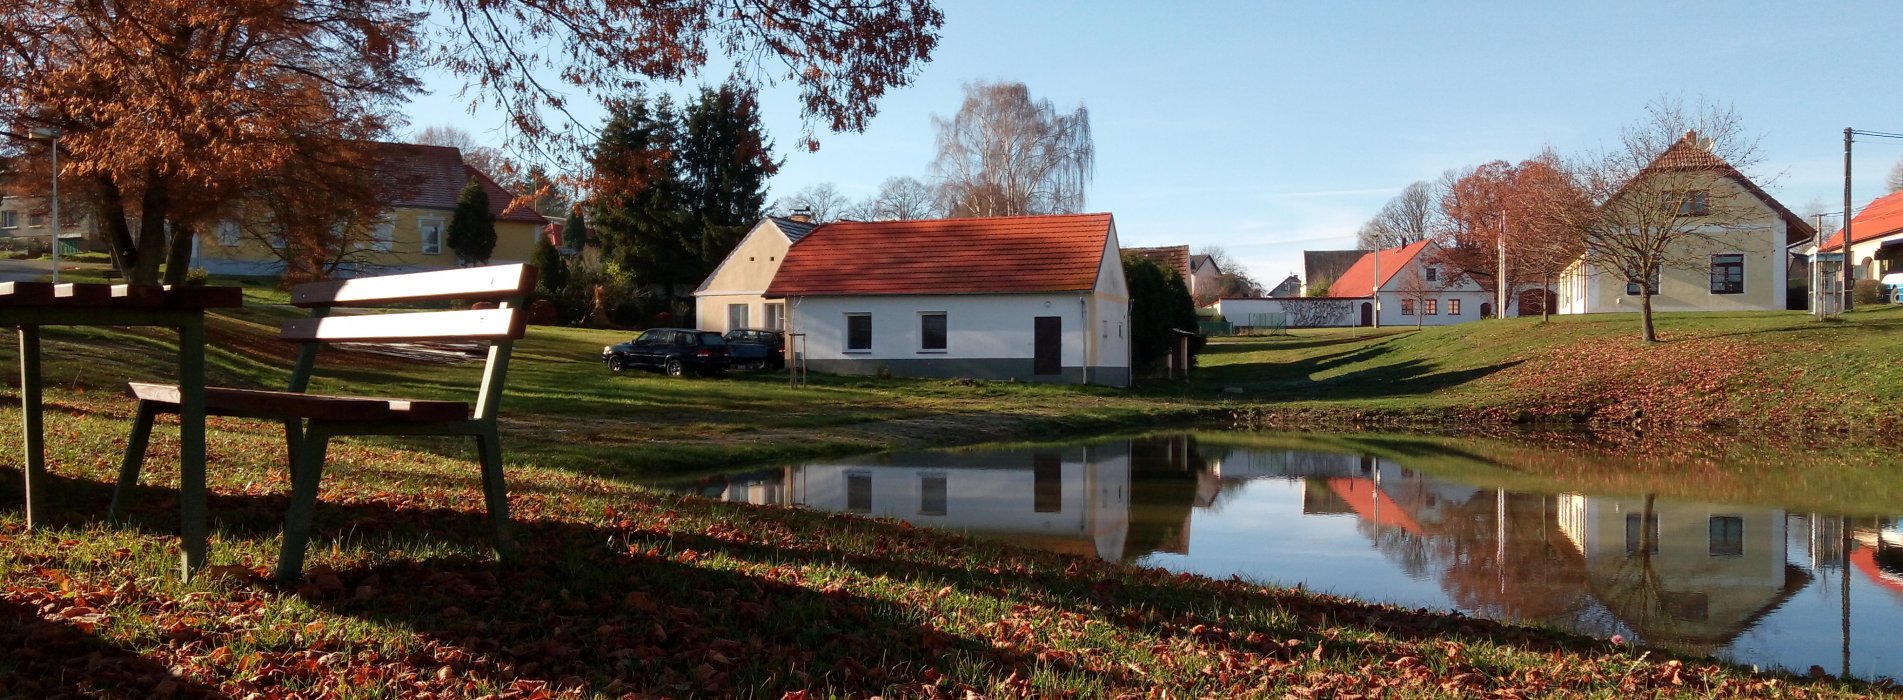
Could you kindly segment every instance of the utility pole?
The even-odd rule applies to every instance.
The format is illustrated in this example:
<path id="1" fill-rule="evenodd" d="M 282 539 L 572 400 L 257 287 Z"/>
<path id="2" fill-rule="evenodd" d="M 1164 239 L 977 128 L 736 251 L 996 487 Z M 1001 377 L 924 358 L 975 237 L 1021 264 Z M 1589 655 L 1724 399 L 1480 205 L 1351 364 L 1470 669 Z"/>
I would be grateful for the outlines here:
<path id="1" fill-rule="evenodd" d="M 1844 178 L 1843 215 L 1845 220 L 1843 225 L 1842 298 L 1840 314 L 1852 308 L 1853 291 L 1852 258 L 1851 252 L 1852 239 L 1852 157 L 1853 129 L 1847 126 L 1844 130 Z"/>
<path id="2" fill-rule="evenodd" d="M 1824 279 L 1821 269 L 1822 245 L 1825 239 L 1822 229 L 1822 219 L 1824 215 L 1820 212 L 1814 216 L 1813 257 L 1810 263 L 1811 304 L 1814 315 L 1820 320 L 1825 317 L 1824 304 L 1824 296 L 1822 288 Z"/>
<path id="3" fill-rule="evenodd" d="M 1381 280 L 1379 262 L 1379 256 L 1382 251 L 1377 242 L 1377 248 L 1372 251 L 1374 279 L 1372 285 L 1371 295 L 1373 299 L 1372 327 L 1380 329 L 1380 316 L 1381 310 L 1379 293 L 1381 285 Z"/>
<path id="4" fill-rule="evenodd" d="M 1504 239 L 1506 224 L 1506 213 L 1503 209 L 1500 216 L 1496 240 L 1497 247 L 1496 284 L 1496 303 L 1495 312 L 1498 318 L 1506 318 L 1506 308 L 1508 299 L 1506 273 L 1506 249 Z"/>

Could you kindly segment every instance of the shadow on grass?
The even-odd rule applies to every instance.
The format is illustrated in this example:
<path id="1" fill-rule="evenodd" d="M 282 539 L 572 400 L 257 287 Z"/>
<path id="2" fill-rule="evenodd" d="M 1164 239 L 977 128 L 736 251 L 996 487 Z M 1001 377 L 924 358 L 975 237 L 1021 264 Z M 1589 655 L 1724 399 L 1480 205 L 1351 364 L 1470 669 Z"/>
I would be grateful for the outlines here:
<path id="1" fill-rule="evenodd" d="M 152 697 L 194 698 L 224 698 L 213 688 L 173 676 L 168 666 L 88 634 L 73 624 L 43 620 L 32 607 L 0 599 L 0 697 L 15 698 L 95 697 L 147 698 Z"/>

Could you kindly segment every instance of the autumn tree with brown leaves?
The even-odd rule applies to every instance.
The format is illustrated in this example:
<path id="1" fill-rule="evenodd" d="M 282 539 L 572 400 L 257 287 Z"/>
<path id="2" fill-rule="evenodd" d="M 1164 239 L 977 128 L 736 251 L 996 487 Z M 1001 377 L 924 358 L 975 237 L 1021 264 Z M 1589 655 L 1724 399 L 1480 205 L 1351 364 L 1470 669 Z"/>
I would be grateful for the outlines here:
<path id="1" fill-rule="evenodd" d="M 1434 236 L 1441 249 L 1437 259 L 1453 267 L 1452 273 L 1497 288 L 1504 286 L 1508 305 L 1515 302 L 1521 289 L 1548 289 L 1561 272 L 1581 255 L 1582 245 L 1576 230 L 1570 227 L 1588 208 L 1583 193 L 1574 186 L 1557 154 L 1548 151 L 1517 164 L 1495 161 L 1470 169 L 1453 171 L 1447 178 L 1438 203 L 1440 225 Z M 1501 251 L 1505 253 L 1505 278 L 1501 278 Z M 1508 315 L 1504 306 L 1497 313 Z"/>
<path id="2" fill-rule="evenodd" d="M 304 0 L 139 0 L 15 0 L 0 9 L 0 130 L 32 157 L 37 146 L 25 137 L 36 127 L 59 127 L 64 174 L 91 184 L 116 263 L 132 282 L 172 281 L 182 280 L 192 234 L 296 157 L 293 142 L 339 142 L 384 138 L 400 120 L 395 110 L 417 87 L 417 71 L 436 64 L 465 79 L 471 106 L 489 105 L 508 114 L 510 139 L 544 150 L 587 146 L 549 115 L 565 115 L 572 92 L 596 99 L 629 94 L 650 80 L 678 81 L 701 70 L 716 50 L 735 60 L 737 80 L 749 83 L 783 80 L 799 85 L 803 115 L 835 131 L 863 129 L 885 91 L 910 83 L 912 70 L 935 49 L 943 15 L 927 0 L 706 0 L 661 4 L 630 0 Z"/>

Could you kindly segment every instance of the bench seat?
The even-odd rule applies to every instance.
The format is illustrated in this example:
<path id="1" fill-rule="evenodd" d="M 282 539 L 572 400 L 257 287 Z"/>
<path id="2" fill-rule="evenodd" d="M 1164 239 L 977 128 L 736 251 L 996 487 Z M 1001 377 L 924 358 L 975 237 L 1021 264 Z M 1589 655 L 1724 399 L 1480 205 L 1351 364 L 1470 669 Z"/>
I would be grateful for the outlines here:
<path id="1" fill-rule="evenodd" d="M 464 402 L 305 394 L 292 392 L 214 387 L 207 387 L 206 392 L 207 414 L 259 417 L 311 419 L 329 421 L 437 422 L 467 420 L 471 417 L 469 404 Z M 175 412 L 181 397 L 178 385 L 129 382 L 130 391 L 138 399 L 149 402 L 165 412 Z"/>

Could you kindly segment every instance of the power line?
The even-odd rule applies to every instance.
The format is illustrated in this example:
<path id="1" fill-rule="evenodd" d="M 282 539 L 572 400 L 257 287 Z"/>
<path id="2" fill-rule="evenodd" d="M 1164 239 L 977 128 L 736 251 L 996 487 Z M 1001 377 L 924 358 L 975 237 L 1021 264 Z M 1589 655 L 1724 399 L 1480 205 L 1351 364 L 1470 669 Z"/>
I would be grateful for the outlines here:
<path id="1" fill-rule="evenodd" d="M 1868 136 L 1882 138 L 1903 139 L 1903 133 L 1899 133 L 1872 131 L 1852 129 L 1849 132 L 1854 135 Z"/>

